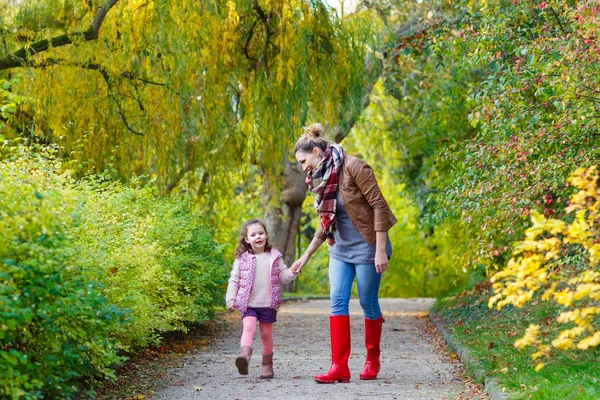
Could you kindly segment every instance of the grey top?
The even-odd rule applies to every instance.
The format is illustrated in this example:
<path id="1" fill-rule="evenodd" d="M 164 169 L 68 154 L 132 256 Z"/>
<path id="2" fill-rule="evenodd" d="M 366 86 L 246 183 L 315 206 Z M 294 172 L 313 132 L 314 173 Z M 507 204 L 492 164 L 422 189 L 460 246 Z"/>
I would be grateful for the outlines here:
<path id="1" fill-rule="evenodd" d="M 334 232 L 335 242 L 334 246 L 329 246 L 329 251 L 330 257 L 346 262 L 356 264 L 367 264 L 374 263 L 374 259 L 376 250 L 376 242 L 368 246 L 366 241 L 354 225 L 351 219 L 344 208 L 338 190 L 337 194 L 336 211 L 336 218 L 337 230 Z M 392 248 L 390 240 L 388 235 L 386 246 L 387 259 L 391 258 Z"/>

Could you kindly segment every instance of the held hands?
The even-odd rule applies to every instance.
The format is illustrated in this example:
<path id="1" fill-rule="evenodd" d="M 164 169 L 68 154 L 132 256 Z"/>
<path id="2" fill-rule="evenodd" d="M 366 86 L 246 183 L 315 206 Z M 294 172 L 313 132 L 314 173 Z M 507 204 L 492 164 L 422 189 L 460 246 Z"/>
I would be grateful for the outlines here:
<path id="1" fill-rule="evenodd" d="M 384 271 L 388 269 L 388 259 L 386 251 L 382 250 L 377 250 L 375 254 L 375 262 L 376 272 L 379 274 L 383 273 Z"/>
<path id="2" fill-rule="evenodd" d="M 301 271 L 304 265 L 306 265 L 308 261 L 308 257 L 304 255 L 297 260 L 292 264 L 291 269 L 293 273 L 297 275 L 297 274 L 301 273 Z"/>

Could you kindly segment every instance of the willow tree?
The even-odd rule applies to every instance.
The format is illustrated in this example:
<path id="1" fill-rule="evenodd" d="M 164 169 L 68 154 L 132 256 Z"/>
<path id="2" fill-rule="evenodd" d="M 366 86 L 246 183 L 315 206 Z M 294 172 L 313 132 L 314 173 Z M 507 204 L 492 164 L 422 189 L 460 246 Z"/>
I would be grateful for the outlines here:
<path id="1" fill-rule="evenodd" d="M 0 68 L 6 76 L 20 75 L 20 80 L 12 87 L 26 98 L 9 123 L 13 128 L 12 135 L 25 135 L 37 141 L 57 143 L 65 148 L 65 155 L 78 161 L 79 166 L 101 170 L 109 165 L 124 177 L 147 175 L 166 193 L 180 187 L 193 188 L 206 196 L 223 196 L 233 185 L 232 174 L 254 166 L 265 178 L 265 202 L 271 204 L 274 193 L 279 201 L 283 176 L 290 181 L 284 185 L 283 207 L 271 205 L 268 219 L 274 227 L 281 221 L 288 221 L 276 229 L 278 238 L 288 237 L 281 229 L 296 231 L 288 216 L 297 216 L 305 191 L 299 176 L 285 154 L 307 120 L 321 120 L 346 131 L 361 108 L 364 95 L 373 79 L 366 72 L 379 64 L 369 58 L 369 48 L 374 48 L 378 39 L 374 25 L 368 15 L 341 21 L 320 1 L 293 0 L 279 1 L 260 0 L 214 1 L 178 0 L 74 0 L 63 2 L 44 0 L 17 2 L 4 0 L 0 6 L 12 10 L 0 18 L 3 47 L 0 54 Z"/>
<path id="2" fill-rule="evenodd" d="M 261 174 L 263 188 L 260 194 L 272 236 L 288 261 L 293 257 L 295 237 L 306 192 L 303 176 L 287 153 L 305 123 L 317 120 L 325 123 L 337 141 L 344 139 L 368 102 L 372 86 L 394 63 L 394 44 L 420 33 L 430 24 L 432 4 L 405 0 L 362 2 L 352 15 L 341 18 L 319 0 L 238 0 L 234 1 L 150 0 L 74 0 L 59 3 L 48 0 L 21 2 L 0 0 L 0 7 L 11 6 L 0 18 L 3 45 L 0 55 L 0 69 L 22 77 L 12 88 L 27 98 L 9 122 L 15 132 L 38 141 L 59 143 L 80 168 L 102 170 L 109 166 L 125 177 L 146 175 L 166 193 L 184 190 L 199 197 L 203 205 L 215 204 L 216 199 L 231 198 L 234 188 L 246 190 L 245 184 Z"/>

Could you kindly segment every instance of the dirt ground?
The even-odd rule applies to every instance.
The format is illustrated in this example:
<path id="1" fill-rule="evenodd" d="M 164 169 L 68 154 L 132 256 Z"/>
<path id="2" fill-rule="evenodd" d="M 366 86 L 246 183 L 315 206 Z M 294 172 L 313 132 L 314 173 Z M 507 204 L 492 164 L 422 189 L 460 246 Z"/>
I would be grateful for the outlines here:
<path id="1" fill-rule="evenodd" d="M 274 329 L 274 364 L 275 378 L 271 380 L 259 380 L 261 353 L 260 337 L 255 336 L 254 351 L 249 373 L 246 377 L 238 374 L 234 361 L 238 353 L 241 330 L 241 322 L 237 313 L 221 317 L 226 321 L 216 339 L 203 350 L 183 357 L 177 366 L 168 368 L 165 377 L 166 386 L 156 392 L 152 397 L 167 400 L 194 399 L 312 399 L 348 400 L 361 398 L 396 399 L 408 400 L 415 399 L 486 399 L 481 385 L 472 383 L 465 375 L 462 365 L 454 354 L 449 353 L 443 341 L 429 320 L 427 311 L 434 299 L 382 299 L 381 304 L 385 319 L 382 337 L 382 368 L 377 381 L 361 381 L 358 376 L 365 359 L 363 317 L 357 300 L 351 300 L 352 351 L 349 363 L 352 375 L 351 383 L 317 384 L 313 379 L 315 374 L 327 371 L 330 366 L 329 300 L 314 300 L 303 302 L 288 302 L 280 309 Z"/>

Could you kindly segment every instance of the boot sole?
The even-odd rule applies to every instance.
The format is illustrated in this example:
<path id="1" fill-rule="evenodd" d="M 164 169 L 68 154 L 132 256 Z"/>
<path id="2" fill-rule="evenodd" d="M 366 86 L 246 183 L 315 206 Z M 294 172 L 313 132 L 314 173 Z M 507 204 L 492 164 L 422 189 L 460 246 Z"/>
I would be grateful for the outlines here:
<path id="1" fill-rule="evenodd" d="M 348 383 L 350 382 L 350 378 L 346 379 L 342 379 L 326 380 L 320 380 L 316 378 L 315 377 L 315 382 L 323 384 L 343 383 Z"/>
<path id="2" fill-rule="evenodd" d="M 248 361 L 245 357 L 241 356 L 236 358 L 235 364 L 238 370 L 239 374 L 243 375 L 247 375 L 248 373 Z"/>

